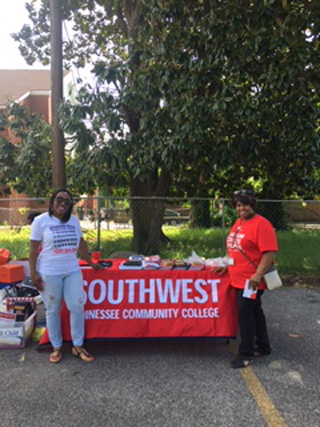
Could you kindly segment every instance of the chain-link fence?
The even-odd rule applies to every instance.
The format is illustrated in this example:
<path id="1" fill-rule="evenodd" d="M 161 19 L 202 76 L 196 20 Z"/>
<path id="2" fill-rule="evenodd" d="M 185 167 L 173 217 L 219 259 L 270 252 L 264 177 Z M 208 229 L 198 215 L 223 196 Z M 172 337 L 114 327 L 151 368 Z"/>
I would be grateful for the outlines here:
<path id="1" fill-rule="evenodd" d="M 225 250 L 225 239 L 228 229 L 237 218 L 229 199 L 192 198 L 188 199 L 176 198 L 151 198 L 89 197 L 76 199 L 73 212 L 79 219 L 88 241 L 92 250 L 100 250 L 103 240 L 110 241 L 118 235 L 119 250 L 133 251 L 145 254 L 158 253 L 160 244 L 165 244 L 169 236 L 189 229 L 216 230 L 218 242 L 222 252 Z M 310 201 L 258 200 L 256 211 L 269 219 L 277 230 L 283 229 L 298 228 L 320 230 L 320 201 Z M 31 223 L 34 215 L 47 211 L 48 207 L 48 200 L 37 198 L 7 198 L 0 200 L 0 225 L 1 229 L 10 228 L 22 228 Z M 186 233 L 184 245 L 190 244 Z M 120 236 L 125 236 L 122 242 Z"/>

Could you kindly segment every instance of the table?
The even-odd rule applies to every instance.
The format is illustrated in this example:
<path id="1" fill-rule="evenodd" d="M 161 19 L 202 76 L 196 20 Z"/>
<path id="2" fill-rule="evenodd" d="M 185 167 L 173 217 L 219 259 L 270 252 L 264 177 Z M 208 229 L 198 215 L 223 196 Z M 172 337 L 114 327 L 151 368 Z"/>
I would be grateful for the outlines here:
<path id="1" fill-rule="evenodd" d="M 181 270 L 119 270 L 120 260 L 113 260 L 112 268 L 97 271 L 87 267 L 82 268 L 84 280 L 84 289 L 86 293 L 85 315 L 86 321 L 85 340 L 96 339 L 176 337 L 205 337 L 234 338 L 237 332 L 236 303 L 236 290 L 230 286 L 229 276 L 226 274 L 220 277 L 212 272 L 210 268 L 201 271 Z M 69 319 L 69 315 L 64 303 L 61 312 L 63 341 L 71 341 Z M 38 345 L 42 346 L 49 342 L 46 331 Z"/>

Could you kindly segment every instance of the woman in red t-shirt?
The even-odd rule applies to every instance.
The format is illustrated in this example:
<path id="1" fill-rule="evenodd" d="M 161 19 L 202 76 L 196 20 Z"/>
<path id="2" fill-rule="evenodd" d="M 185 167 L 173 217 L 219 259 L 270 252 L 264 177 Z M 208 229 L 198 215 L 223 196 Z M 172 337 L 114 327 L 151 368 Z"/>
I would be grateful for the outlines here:
<path id="1" fill-rule="evenodd" d="M 271 351 L 265 317 L 261 305 L 261 297 L 266 287 L 262 279 L 274 261 L 274 255 L 278 249 L 276 236 L 272 225 L 267 219 L 255 213 L 256 202 L 254 193 L 250 190 L 236 191 L 232 202 L 239 217 L 232 227 L 227 238 L 227 255 L 234 260 L 234 264 L 228 268 L 232 286 L 237 289 L 238 320 L 240 335 L 239 355 L 231 363 L 234 368 L 246 367 L 252 363 L 254 355 L 269 355 Z"/>

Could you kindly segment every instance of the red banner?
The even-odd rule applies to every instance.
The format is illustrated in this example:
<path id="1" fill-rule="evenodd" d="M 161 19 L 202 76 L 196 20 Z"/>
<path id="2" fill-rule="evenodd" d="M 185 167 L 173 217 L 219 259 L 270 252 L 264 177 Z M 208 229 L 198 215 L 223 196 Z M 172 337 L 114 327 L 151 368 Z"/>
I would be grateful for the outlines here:
<path id="1" fill-rule="evenodd" d="M 230 286 L 228 274 L 219 277 L 208 269 L 202 271 L 180 270 L 119 270 L 116 265 L 111 268 L 98 271 L 87 268 L 83 268 L 84 287 L 87 297 L 85 308 L 86 330 L 85 339 L 130 338 L 175 337 L 235 337 L 237 332 L 236 290 Z M 63 337 L 64 341 L 71 341 L 69 315 L 64 303 L 61 314 Z M 49 343 L 47 330 L 40 341 L 40 346 Z"/>

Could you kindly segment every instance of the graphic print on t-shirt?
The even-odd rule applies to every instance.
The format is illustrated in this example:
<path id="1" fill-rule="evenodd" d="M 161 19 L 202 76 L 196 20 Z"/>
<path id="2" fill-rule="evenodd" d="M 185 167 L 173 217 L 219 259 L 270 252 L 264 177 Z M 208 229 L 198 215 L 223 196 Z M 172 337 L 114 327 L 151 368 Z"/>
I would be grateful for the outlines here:
<path id="1" fill-rule="evenodd" d="M 53 252 L 56 254 L 60 254 L 73 253 L 77 252 L 78 240 L 75 226 L 71 225 L 62 224 L 62 225 L 51 226 L 50 229 L 53 234 Z"/>
<path id="2" fill-rule="evenodd" d="M 230 250 L 243 250 L 241 242 L 242 240 L 245 236 L 245 234 L 241 233 L 240 232 L 242 227 L 240 225 L 237 230 L 235 232 L 231 232 L 227 238 L 227 249 Z"/>

